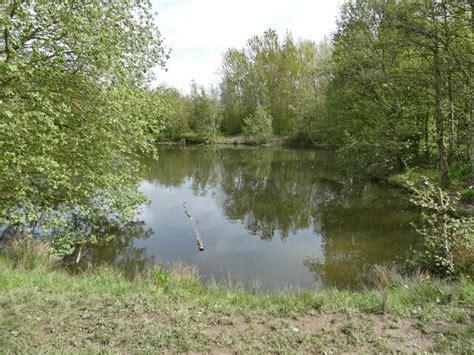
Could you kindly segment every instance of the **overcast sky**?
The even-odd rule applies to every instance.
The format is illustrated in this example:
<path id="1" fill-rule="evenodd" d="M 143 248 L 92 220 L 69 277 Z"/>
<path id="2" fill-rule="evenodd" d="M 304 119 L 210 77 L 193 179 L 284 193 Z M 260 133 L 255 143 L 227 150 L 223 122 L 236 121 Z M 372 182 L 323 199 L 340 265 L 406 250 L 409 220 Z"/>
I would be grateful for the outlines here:
<path id="1" fill-rule="evenodd" d="M 171 56 L 167 64 L 168 71 L 157 70 L 157 83 L 164 82 L 184 92 L 188 92 L 190 82 L 193 78 L 200 84 L 207 86 L 218 82 L 218 72 L 224 52 L 230 47 L 241 48 L 252 35 L 260 35 L 268 28 L 275 29 L 281 37 L 287 30 L 291 31 L 295 39 L 304 38 L 318 41 L 331 34 L 334 30 L 339 7 L 343 0 L 152 0 L 154 10 L 158 12 L 158 24 L 166 45 L 171 51 Z"/>

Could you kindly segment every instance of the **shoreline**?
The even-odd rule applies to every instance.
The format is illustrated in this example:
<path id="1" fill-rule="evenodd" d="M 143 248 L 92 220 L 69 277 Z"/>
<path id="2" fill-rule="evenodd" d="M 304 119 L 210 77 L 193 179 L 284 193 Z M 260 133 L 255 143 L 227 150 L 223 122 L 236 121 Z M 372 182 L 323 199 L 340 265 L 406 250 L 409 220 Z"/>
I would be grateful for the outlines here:
<path id="1" fill-rule="evenodd" d="M 290 294 L 263 295 L 221 285 L 212 288 L 202 285 L 195 268 L 183 266 L 169 272 L 158 267 L 131 281 L 108 266 L 73 275 L 40 263 L 25 267 L 0 253 L 0 330 L 0 343 L 4 349 L 14 352 L 62 352 L 81 351 L 96 352 L 107 351 L 128 352 L 151 351 L 223 353 L 279 351 L 284 352 L 468 352 L 474 350 L 473 333 L 474 284 L 468 280 L 449 282 L 430 278 L 421 274 L 408 278 L 388 272 L 378 287 L 361 291 L 330 289 L 318 291 L 302 291 Z"/>
<path id="2" fill-rule="evenodd" d="M 283 147 L 306 148 L 323 149 L 307 142 L 297 142 L 288 137 L 274 137 L 270 140 L 265 142 L 260 141 L 253 138 L 240 135 L 236 136 L 221 136 L 211 137 L 191 136 L 173 139 L 160 139 L 155 143 L 159 145 L 201 145 L 246 145 L 251 146 L 274 147 Z"/>

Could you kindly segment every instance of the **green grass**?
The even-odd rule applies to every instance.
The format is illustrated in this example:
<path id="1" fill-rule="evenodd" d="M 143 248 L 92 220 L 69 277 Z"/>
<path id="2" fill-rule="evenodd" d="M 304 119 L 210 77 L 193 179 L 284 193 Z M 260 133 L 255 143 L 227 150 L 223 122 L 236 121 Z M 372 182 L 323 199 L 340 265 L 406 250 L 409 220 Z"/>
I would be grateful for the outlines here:
<path id="1" fill-rule="evenodd" d="M 474 204 L 474 189 L 464 189 L 466 190 L 462 190 L 460 194 L 461 201 L 467 203 Z"/>
<path id="2" fill-rule="evenodd" d="M 1 255 L 0 262 L 0 352 L 7 352 L 136 352 L 140 351 L 207 352 L 267 352 L 271 351 L 292 352 L 344 351 L 381 352 L 398 350 L 406 352 L 420 351 L 469 352 L 474 350 L 473 321 L 474 285 L 468 278 L 451 283 L 418 275 L 407 279 L 395 274 L 388 273 L 377 287 L 359 292 L 330 289 L 318 292 L 304 291 L 275 295 L 253 293 L 227 285 L 203 286 L 195 268 L 177 264 L 170 272 L 158 267 L 132 281 L 110 268 L 102 268 L 74 275 L 53 267 L 43 258 L 37 258 L 35 263 L 25 264 L 10 256 Z"/>

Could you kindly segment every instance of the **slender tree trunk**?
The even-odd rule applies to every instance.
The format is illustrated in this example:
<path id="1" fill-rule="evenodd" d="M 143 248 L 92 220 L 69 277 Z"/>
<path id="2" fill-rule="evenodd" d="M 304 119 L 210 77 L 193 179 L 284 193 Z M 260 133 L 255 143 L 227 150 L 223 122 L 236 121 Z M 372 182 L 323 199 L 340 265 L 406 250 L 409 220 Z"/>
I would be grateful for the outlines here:
<path id="1" fill-rule="evenodd" d="M 455 124 L 455 112 L 454 108 L 452 82 L 451 73 L 448 73 L 448 94 L 449 116 L 449 120 L 448 124 L 449 130 L 448 129 L 449 145 L 449 159 L 453 159 L 455 155 L 455 149 L 456 145 L 455 138 L 455 132 L 454 128 Z"/>
<path id="2" fill-rule="evenodd" d="M 5 28 L 3 32 L 4 40 L 4 49 L 6 56 L 5 62 L 8 63 L 10 60 L 10 46 L 9 35 L 9 31 Z"/>
<path id="3" fill-rule="evenodd" d="M 451 162 L 454 157 L 455 153 L 455 135 L 454 130 L 455 116 L 453 96 L 452 77 L 452 70 L 451 65 L 449 65 L 450 60 L 448 52 L 445 49 L 444 56 L 448 64 L 447 73 L 447 90 L 448 100 L 449 120 L 447 121 L 448 129 L 448 144 L 449 142 L 448 155 Z M 450 35 L 448 27 L 447 8 L 444 2 L 442 6 L 443 12 L 443 25 L 445 41 L 445 46 L 450 47 Z"/>
<path id="4" fill-rule="evenodd" d="M 428 108 L 427 106 L 426 111 L 427 109 L 424 124 L 424 131 L 425 151 L 425 157 L 426 161 L 429 161 L 430 159 L 431 154 L 430 154 L 429 131 L 429 121 L 430 117 L 429 110 L 429 106 Z"/>
<path id="5" fill-rule="evenodd" d="M 449 183 L 449 174 L 448 159 L 446 150 L 444 137 L 445 135 L 444 128 L 445 130 L 444 123 L 445 124 L 441 106 L 442 101 L 441 82 L 441 73 L 439 53 L 439 49 L 436 42 L 433 50 L 434 60 L 434 74 L 435 104 L 435 113 L 436 135 L 436 141 L 437 143 L 440 161 L 441 181 L 444 186 L 447 186 Z"/>
<path id="6" fill-rule="evenodd" d="M 433 53 L 433 73 L 435 97 L 435 114 L 436 136 L 436 141 L 440 160 L 441 184 L 446 187 L 449 183 L 449 170 L 447 153 L 445 143 L 445 122 L 442 110 L 442 79 L 441 64 L 440 51 L 439 47 L 440 45 L 438 37 L 440 34 L 438 23 L 437 3 L 434 3 L 432 9 L 432 19 L 434 27 L 433 45 L 432 49 Z"/>
<path id="7" fill-rule="evenodd" d="M 469 120 L 470 142 L 470 150 L 471 172 L 471 181 L 474 185 L 474 80 L 472 71 L 474 68 L 474 56 L 471 52 L 471 57 L 470 66 L 471 70 L 469 71 L 470 85 L 470 102 L 471 108 Z M 470 37 L 473 41 L 474 39 L 474 1 L 471 1 L 471 30 Z"/>
<path id="8" fill-rule="evenodd" d="M 474 89 L 471 84 L 471 107 L 470 120 L 469 127 L 471 140 L 470 138 L 470 153 L 471 171 L 471 183 L 474 184 L 474 121 L 474 104 L 473 102 L 474 100 L 472 92 Z"/>

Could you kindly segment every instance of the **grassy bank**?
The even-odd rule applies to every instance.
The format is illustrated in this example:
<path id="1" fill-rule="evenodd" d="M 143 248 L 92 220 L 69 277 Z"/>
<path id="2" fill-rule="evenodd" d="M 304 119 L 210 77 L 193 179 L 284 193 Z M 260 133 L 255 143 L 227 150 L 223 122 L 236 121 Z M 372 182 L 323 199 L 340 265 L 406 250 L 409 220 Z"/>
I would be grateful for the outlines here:
<path id="1" fill-rule="evenodd" d="M 331 289 L 319 292 L 302 291 L 290 294 L 262 295 L 237 289 L 231 285 L 203 286 L 194 268 L 178 265 L 170 272 L 157 268 L 132 281 L 128 280 L 111 268 L 103 268 L 73 275 L 52 267 L 47 260 L 26 254 L 22 258 L 0 255 L 0 352 L 43 352 L 74 351 L 107 352 L 165 351 L 184 352 L 190 351 L 224 353 L 231 352 L 258 352 L 277 351 L 281 352 L 364 351 L 442 351 L 467 352 L 474 351 L 474 328 L 473 324 L 474 284 L 468 280 L 449 283 L 419 275 L 410 279 L 405 279 L 393 273 L 380 272 L 378 287 L 360 292 Z"/>

